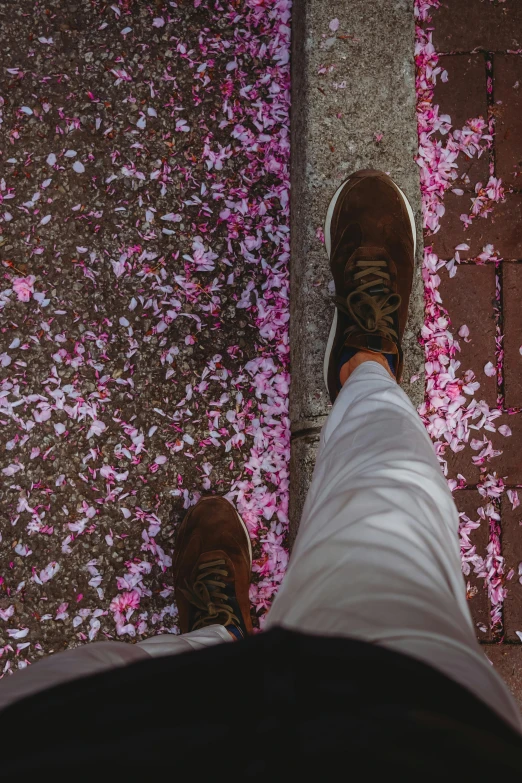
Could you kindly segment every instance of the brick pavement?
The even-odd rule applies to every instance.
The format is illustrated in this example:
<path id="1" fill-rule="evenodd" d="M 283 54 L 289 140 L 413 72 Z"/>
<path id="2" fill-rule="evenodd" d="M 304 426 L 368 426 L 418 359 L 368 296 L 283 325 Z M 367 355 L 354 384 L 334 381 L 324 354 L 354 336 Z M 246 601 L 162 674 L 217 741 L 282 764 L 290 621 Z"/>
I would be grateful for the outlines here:
<path id="1" fill-rule="evenodd" d="M 476 397 L 503 411 L 496 423 L 508 424 L 513 434 L 508 438 L 497 432 L 490 437 L 494 448 L 503 452 L 479 468 L 471 463 L 474 452 L 469 445 L 457 455 L 447 451 L 449 477 L 464 476 L 467 487 L 454 493 L 460 513 L 480 524 L 470 538 L 478 554 L 484 558 L 490 533 L 488 519 L 480 519 L 478 509 L 486 505 L 476 486 L 487 474 L 495 471 L 513 491 L 522 484 L 522 306 L 522 3 L 518 0 L 507 0 L 503 3 L 480 0 L 445 0 L 432 14 L 433 41 L 440 58 L 439 63 L 448 75 L 447 81 L 438 80 L 433 103 L 440 105 L 440 114 L 450 114 L 452 126 L 460 128 L 468 119 L 483 116 L 495 130 L 492 146 L 479 159 L 459 160 L 459 176 L 453 187 L 462 193 L 447 192 L 444 200 L 445 212 L 439 233 L 425 238 L 440 258 L 451 259 L 458 244 L 467 243 L 470 249 L 459 251 L 462 263 L 453 279 L 443 268 L 439 290 L 455 336 L 464 323 L 469 327 L 469 342 L 460 339 L 461 372 L 472 368 L 481 384 Z M 514 509 L 506 491 L 494 506 L 500 513 L 502 555 L 505 559 L 504 585 L 507 589 L 501 626 L 492 632 L 489 620 L 490 608 L 484 578 L 468 576 L 468 597 L 479 640 L 485 644 L 488 655 L 522 704 L 522 644 L 517 632 L 522 633 L 522 584 L 518 581 L 522 562 L 522 507 Z M 506 201 L 495 205 L 488 218 L 477 218 L 467 228 L 459 216 L 468 213 L 476 182 L 486 183 L 490 174 L 501 178 L 506 189 Z M 502 261 L 476 261 L 486 244 L 492 244 Z M 487 377 L 482 368 L 489 361 L 497 368 L 497 376 Z M 503 337 L 504 356 L 495 346 L 496 329 Z M 495 295 L 497 276 L 500 296 Z"/>

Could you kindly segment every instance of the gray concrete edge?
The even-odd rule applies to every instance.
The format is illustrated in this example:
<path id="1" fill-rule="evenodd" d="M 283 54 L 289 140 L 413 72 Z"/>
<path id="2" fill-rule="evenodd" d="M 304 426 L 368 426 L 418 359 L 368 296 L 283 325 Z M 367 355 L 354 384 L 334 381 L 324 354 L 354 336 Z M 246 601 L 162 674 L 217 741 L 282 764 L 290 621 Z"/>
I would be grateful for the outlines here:
<path id="1" fill-rule="evenodd" d="M 331 408 L 322 377 L 323 354 L 332 316 L 330 277 L 326 252 L 316 230 L 322 226 L 327 205 L 337 186 L 352 172 L 365 167 L 385 170 L 404 191 L 413 208 L 417 226 L 417 266 L 404 345 L 405 355 L 404 389 L 417 407 L 424 397 L 424 356 L 417 339 L 424 320 L 424 293 L 421 275 L 423 249 L 419 174 L 415 158 L 418 146 L 415 106 L 414 31 L 413 0 L 382 0 L 378 3 L 356 0 L 341 4 L 338 0 L 294 0 L 292 42 L 291 192 L 291 261 L 290 324 L 291 370 L 290 414 L 292 437 L 290 476 L 290 547 L 294 541 L 313 469 L 320 430 Z M 332 33 L 328 23 L 338 17 L 339 29 Z M 420 376 L 414 384 L 410 383 L 411 376 Z"/>

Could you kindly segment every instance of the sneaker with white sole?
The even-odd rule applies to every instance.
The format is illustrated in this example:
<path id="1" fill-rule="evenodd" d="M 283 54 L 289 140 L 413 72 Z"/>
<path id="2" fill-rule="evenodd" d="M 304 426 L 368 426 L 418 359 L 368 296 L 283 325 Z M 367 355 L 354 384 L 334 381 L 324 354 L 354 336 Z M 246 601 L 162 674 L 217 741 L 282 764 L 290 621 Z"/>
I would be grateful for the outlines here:
<path id="1" fill-rule="evenodd" d="M 233 505 L 221 496 L 207 496 L 201 498 L 196 505 L 190 508 L 181 524 L 177 535 L 173 565 L 175 592 L 181 634 L 216 624 L 224 625 L 236 639 L 253 633 L 250 611 L 249 591 L 251 578 L 252 550 L 250 538 L 245 524 Z"/>
<path id="2" fill-rule="evenodd" d="M 343 360 L 361 350 L 385 355 L 396 378 L 401 380 L 403 365 L 403 355 L 401 343 L 406 324 L 414 271 L 416 244 L 416 230 L 412 208 L 400 188 L 382 171 L 362 170 L 353 174 L 338 188 L 328 208 L 324 230 L 325 242 L 335 286 L 335 312 L 324 359 L 324 378 L 333 403 L 340 389 L 339 370 Z"/>

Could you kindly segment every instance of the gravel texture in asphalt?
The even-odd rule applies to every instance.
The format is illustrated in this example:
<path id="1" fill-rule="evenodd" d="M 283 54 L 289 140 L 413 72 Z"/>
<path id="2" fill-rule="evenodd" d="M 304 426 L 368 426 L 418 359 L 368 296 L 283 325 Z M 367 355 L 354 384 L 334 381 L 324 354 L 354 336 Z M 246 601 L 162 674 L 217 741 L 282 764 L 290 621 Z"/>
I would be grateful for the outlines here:
<path id="1" fill-rule="evenodd" d="M 88 641 L 112 638 L 127 641 L 177 629 L 170 567 L 177 522 L 202 492 L 229 493 L 254 537 L 253 611 L 261 619 L 284 573 L 288 491 L 288 244 L 289 0 L 181 0 L 177 2 L 24 0 L 0 7 L 0 271 L 0 533 L 0 673 L 21 667 L 43 655 Z"/>

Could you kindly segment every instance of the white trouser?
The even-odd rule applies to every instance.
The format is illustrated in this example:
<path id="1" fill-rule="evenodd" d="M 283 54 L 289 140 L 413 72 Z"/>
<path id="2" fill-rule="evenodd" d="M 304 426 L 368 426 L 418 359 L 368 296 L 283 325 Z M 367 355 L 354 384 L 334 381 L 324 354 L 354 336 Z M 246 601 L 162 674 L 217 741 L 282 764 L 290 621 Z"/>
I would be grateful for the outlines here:
<path id="1" fill-rule="evenodd" d="M 113 668 L 130 664 L 153 657 L 178 654 L 233 640 L 227 630 L 222 625 L 214 625 L 183 635 L 164 634 L 156 636 L 135 644 L 116 641 L 96 642 L 51 655 L 9 676 L 4 676 L 0 681 L 0 710 L 17 700 L 59 684 Z"/>
<path id="2" fill-rule="evenodd" d="M 467 688 L 520 731 L 521 715 L 513 698 L 478 646 L 467 604 L 459 554 L 457 511 L 424 427 L 410 401 L 384 368 L 374 361 L 358 366 L 344 386 L 323 429 L 316 466 L 287 574 L 271 609 L 265 627 L 280 626 L 313 634 L 350 637 L 372 642 L 426 662 Z M 132 645 L 119 642 L 96 643 L 52 656 L 0 682 L 0 708 L 25 695 L 69 679 L 156 655 L 168 655 L 233 639 L 223 626 L 214 626 L 182 636 L 163 635 Z"/>
<path id="3" fill-rule="evenodd" d="M 313 634 L 351 637 L 375 643 L 425 662 L 467 688 L 517 729 L 522 731 L 522 720 L 515 700 L 482 651 L 476 639 L 467 601 L 461 568 L 458 537 L 458 513 L 426 430 L 409 399 L 381 365 L 368 361 L 357 368 L 344 385 L 323 428 L 312 484 L 309 490 L 291 560 L 281 588 L 270 611 L 266 627 L 277 625 Z"/>

